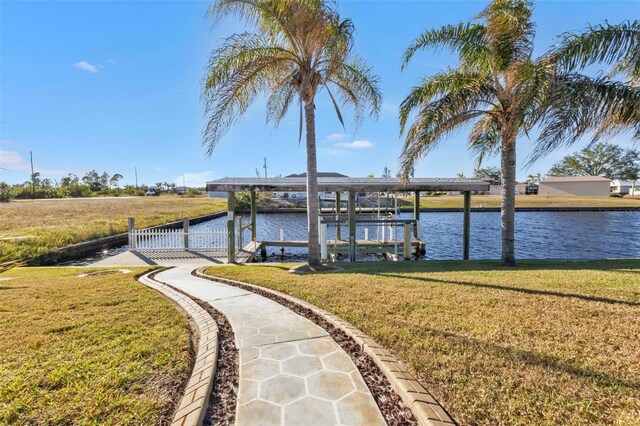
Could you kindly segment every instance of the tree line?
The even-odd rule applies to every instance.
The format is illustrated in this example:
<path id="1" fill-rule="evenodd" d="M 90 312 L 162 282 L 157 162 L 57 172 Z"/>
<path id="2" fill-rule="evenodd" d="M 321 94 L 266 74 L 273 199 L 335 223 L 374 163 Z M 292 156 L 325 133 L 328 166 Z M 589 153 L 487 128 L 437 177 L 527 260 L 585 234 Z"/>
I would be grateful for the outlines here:
<path id="1" fill-rule="evenodd" d="M 544 176 L 601 176 L 614 180 L 631 181 L 636 181 L 640 179 L 640 151 L 633 149 L 625 149 L 615 144 L 600 142 L 567 156 L 553 165 Z M 501 168 L 494 167 L 476 168 L 471 178 L 490 181 L 498 185 L 502 178 Z M 527 182 L 537 183 L 544 177 L 541 173 L 528 175 Z M 458 177 L 464 178 L 464 173 L 459 173 Z"/>
<path id="2" fill-rule="evenodd" d="M 152 189 L 158 193 L 164 192 L 174 194 L 183 194 L 187 189 L 179 187 L 174 183 L 164 182 L 156 182 L 154 186 L 144 184 L 137 186 L 128 184 L 120 186 L 124 176 L 119 173 L 110 174 L 105 171 L 100 173 L 94 169 L 88 172 L 82 178 L 71 172 L 58 180 L 49 178 L 43 178 L 39 172 L 32 173 L 30 180 L 17 184 L 11 185 L 0 181 L 0 201 L 8 201 L 12 199 L 33 199 L 102 196 L 142 196 Z M 197 195 L 192 191 L 186 191 L 190 195 Z"/>

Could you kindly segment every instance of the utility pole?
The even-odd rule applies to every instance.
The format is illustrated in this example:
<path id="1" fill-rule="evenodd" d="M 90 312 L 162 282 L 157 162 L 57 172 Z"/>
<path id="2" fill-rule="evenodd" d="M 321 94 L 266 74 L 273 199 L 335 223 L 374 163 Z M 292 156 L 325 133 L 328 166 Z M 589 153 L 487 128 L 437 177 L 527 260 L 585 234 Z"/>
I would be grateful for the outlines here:
<path id="1" fill-rule="evenodd" d="M 266 179 L 268 177 L 267 172 L 267 161 L 266 156 L 264 159 L 264 163 L 263 167 L 265 171 L 264 174 L 264 175 Z"/>
<path id="2" fill-rule="evenodd" d="M 30 151 L 30 158 L 31 170 L 32 196 L 32 200 L 35 196 L 35 182 L 34 177 L 33 158 L 32 151 Z"/>
<path id="3" fill-rule="evenodd" d="M 138 182 L 137 167 L 134 167 L 135 177 L 135 185 L 137 191 L 138 188 Z"/>

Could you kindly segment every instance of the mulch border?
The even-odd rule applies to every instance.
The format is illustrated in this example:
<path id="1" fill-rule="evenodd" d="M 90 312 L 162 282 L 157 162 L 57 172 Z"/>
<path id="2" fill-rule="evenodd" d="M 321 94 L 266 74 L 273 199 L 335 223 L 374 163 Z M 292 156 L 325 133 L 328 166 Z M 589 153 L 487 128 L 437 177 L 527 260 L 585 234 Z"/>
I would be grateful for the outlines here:
<path id="1" fill-rule="evenodd" d="M 351 357 L 370 390 L 388 425 L 452 426 L 457 424 L 452 417 L 418 381 L 400 360 L 379 345 L 375 341 L 358 329 L 334 315 L 306 302 L 279 292 L 251 284 L 207 275 L 203 272 L 209 267 L 202 267 L 191 272 L 194 276 L 241 288 L 271 299 L 315 323 L 326 331 Z"/>

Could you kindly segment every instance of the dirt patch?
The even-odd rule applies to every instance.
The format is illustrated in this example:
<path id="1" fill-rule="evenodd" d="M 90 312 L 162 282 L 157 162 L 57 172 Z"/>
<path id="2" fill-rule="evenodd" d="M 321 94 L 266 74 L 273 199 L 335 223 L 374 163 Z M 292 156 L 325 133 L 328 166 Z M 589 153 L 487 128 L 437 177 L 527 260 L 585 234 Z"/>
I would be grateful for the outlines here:
<path id="1" fill-rule="evenodd" d="M 371 392 L 387 423 L 391 426 L 418 425 L 417 421 L 410 409 L 403 402 L 397 393 L 393 390 L 389 381 L 369 355 L 349 336 L 344 332 L 313 311 L 289 300 L 269 292 L 239 283 L 224 281 L 219 281 L 212 277 L 200 274 L 195 270 L 192 275 L 212 281 L 219 282 L 247 290 L 272 300 L 288 308 L 294 312 L 310 320 L 325 330 L 343 350 L 349 354 Z"/>
<path id="2" fill-rule="evenodd" d="M 100 270 L 78 275 L 78 277 L 89 277 L 102 276 L 118 274 L 126 274 L 131 272 L 130 270 L 124 269 L 120 269 L 118 270 Z"/>

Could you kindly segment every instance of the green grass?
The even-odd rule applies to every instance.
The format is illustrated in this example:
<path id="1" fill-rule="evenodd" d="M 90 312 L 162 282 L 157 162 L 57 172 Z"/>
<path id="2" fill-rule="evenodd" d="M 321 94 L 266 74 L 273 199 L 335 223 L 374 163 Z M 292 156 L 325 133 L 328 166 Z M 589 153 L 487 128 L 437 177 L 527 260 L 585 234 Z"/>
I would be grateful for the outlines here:
<path id="1" fill-rule="evenodd" d="M 291 265 L 213 267 L 206 270 L 209 274 L 257 284 L 293 295 L 334 313 L 358 327 L 403 359 L 461 424 L 498 425 L 592 425 L 597 424 L 640 425 L 640 260 L 569 263 L 553 262 L 525 262 L 517 269 L 502 268 L 491 262 L 431 262 L 346 264 L 342 273 L 299 276 L 287 272 Z"/>
<path id="2" fill-rule="evenodd" d="M 136 197 L 33 200 L 13 201 L 9 203 L 0 203 L 0 262 L 17 259 L 30 259 L 65 246 L 115 234 L 127 232 L 127 217 L 134 217 L 138 228 L 158 225 L 188 217 L 193 217 L 216 212 L 226 209 L 226 201 L 218 198 L 198 197 L 161 196 L 159 197 Z M 14 237 L 28 237 L 15 240 L 6 239 Z"/>
<path id="3" fill-rule="evenodd" d="M 174 305 L 161 295 L 137 282 L 134 273 L 141 273 L 144 269 L 133 269 L 133 273 L 86 277 L 76 276 L 98 269 L 76 268 L 19 268 L 0 274 L 0 317 L 0 424 L 67 424 L 142 425 L 161 424 L 171 420 L 174 401 L 181 396 L 175 394 L 189 373 L 189 332 L 187 320 Z"/>

